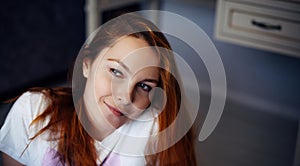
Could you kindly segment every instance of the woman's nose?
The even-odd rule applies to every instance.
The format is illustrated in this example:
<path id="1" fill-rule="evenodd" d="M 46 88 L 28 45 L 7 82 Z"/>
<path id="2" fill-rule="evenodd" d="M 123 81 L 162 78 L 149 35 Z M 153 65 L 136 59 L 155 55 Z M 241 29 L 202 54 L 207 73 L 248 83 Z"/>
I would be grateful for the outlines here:
<path id="1" fill-rule="evenodd" d="M 133 92 L 132 88 L 129 87 L 131 86 L 126 85 L 122 84 L 124 85 L 120 85 L 116 87 L 116 86 L 112 89 L 113 95 L 113 99 L 114 97 L 115 102 L 117 105 L 126 106 L 130 105 L 132 103 L 131 98 L 132 100 L 132 90 Z"/>
<path id="2" fill-rule="evenodd" d="M 119 93 L 118 93 L 115 98 L 116 101 L 115 101 L 117 105 L 127 106 L 131 104 L 131 100 L 130 95 L 127 91 L 127 93 L 123 92 Z"/>

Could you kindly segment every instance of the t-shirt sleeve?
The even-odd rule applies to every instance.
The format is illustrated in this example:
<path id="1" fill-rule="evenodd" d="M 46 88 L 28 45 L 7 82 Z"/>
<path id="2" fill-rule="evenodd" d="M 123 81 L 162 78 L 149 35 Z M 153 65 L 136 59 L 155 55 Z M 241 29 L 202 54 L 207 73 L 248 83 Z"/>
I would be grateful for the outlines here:
<path id="1" fill-rule="evenodd" d="M 30 160 L 30 154 L 27 149 L 27 147 L 30 143 L 30 138 L 36 134 L 31 128 L 30 124 L 31 124 L 32 120 L 36 118 L 41 112 L 41 108 L 45 108 L 43 102 L 45 102 L 44 97 L 41 93 L 35 93 L 27 92 L 20 96 L 14 104 L 9 112 L 3 125 L 0 131 L 0 150 L 13 158 L 17 161 L 23 164 L 27 164 Z"/>

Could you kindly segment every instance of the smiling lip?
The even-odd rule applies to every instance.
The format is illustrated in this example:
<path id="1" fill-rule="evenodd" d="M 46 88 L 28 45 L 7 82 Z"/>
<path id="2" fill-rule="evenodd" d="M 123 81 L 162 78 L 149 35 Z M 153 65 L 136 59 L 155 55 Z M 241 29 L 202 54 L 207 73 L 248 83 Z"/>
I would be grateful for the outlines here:
<path id="1" fill-rule="evenodd" d="M 122 116 L 124 116 L 124 114 L 119 110 L 111 106 L 105 102 L 104 102 L 111 112 L 115 115 L 119 117 Z"/>

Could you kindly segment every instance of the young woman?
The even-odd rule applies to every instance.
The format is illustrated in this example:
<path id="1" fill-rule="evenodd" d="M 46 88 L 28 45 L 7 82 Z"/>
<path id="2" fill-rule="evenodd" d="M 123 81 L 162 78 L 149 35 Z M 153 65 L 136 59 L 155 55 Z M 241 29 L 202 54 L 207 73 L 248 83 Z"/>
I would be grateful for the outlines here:
<path id="1" fill-rule="evenodd" d="M 139 16 L 129 14 L 125 16 L 116 18 L 102 26 L 89 38 L 80 51 L 75 64 L 72 81 L 72 88 L 33 88 L 19 97 L 10 111 L 0 132 L 0 149 L 3 153 L 3 163 L 8 165 L 12 164 L 21 165 L 188 165 L 196 165 L 193 129 L 187 130 L 181 137 L 180 128 L 188 125 L 188 118 L 180 90 L 180 82 L 178 82 L 178 75 L 170 45 L 165 37 L 153 23 Z M 159 93 L 159 88 L 165 93 Z"/>

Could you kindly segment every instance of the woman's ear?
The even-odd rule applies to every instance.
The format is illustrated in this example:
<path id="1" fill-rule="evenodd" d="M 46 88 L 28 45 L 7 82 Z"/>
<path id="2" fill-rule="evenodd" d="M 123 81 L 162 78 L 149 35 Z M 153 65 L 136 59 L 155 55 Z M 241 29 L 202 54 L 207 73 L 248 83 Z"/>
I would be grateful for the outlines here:
<path id="1" fill-rule="evenodd" d="M 89 58 L 84 58 L 83 60 L 83 64 L 82 68 L 83 72 L 83 76 L 86 78 L 88 78 L 89 72 L 90 72 L 91 64 L 91 59 Z"/>

